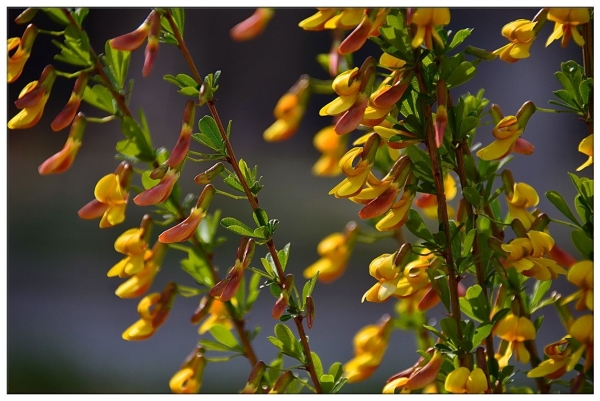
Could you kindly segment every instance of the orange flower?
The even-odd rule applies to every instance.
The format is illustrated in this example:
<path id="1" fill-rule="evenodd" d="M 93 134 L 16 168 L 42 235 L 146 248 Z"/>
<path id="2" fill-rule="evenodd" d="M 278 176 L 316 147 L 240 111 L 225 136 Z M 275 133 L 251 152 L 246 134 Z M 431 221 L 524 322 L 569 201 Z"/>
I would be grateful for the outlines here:
<path id="1" fill-rule="evenodd" d="M 187 218 L 177 225 L 165 231 L 159 235 L 159 241 L 165 243 L 172 243 L 185 241 L 192 237 L 195 233 L 197 228 L 202 220 L 206 215 L 209 206 L 215 193 L 214 187 L 210 184 L 208 184 L 200 195 L 196 204 Z"/>
<path id="2" fill-rule="evenodd" d="M 8 38 L 7 55 L 7 74 L 8 83 L 14 83 L 20 76 L 24 68 L 26 62 L 30 56 L 33 44 L 38 32 L 37 28 L 31 23 L 26 29 L 21 38 Z M 10 56 L 8 55 L 14 48 L 18 49 Z"/>
<path id="3" fill-rule="evenodd" d="M 146 252 L 143 269 L 141 270 L 119 286 L 115 292 L 115 294 L 121 298 L 136 298 L 144 294 L 150 289 L 155 277 L 159 270 L 167 250 L 167 246 L 158 241 L 157 240 L 151 252 Z"/>
<path id="4" fill-rule="evenodd" d="M 338 176 L 341 172 L 339 165 L 341 158 L 345 153 L 347 149 L 346 147 L 347 137 L 338 135 L 335 131 L 333 124 L 320 130 L 313 139 L 313 146 L 322 153 L 322 154 L 318 161 L 313 165 L 312 170 L 313 174 L 320 176 Z"/>
<path id="5" fill-rule="evenodd" d="M 245 270 L 250 263 L 254 253 L 255 243 L 253 239 L 249 239 L 246 237 L 242 237 L 237 252 L 236 259 L 233 266 L 226 277 L 226 278 L 217 283 L 209 292 L 210 296 L 215 297 L 224 302 L 229 301 L 234 296 L 238 289 Z"/>
<path id="6" fill-rule="evenodd" d="M 137 195 L 133 200 L 136 205 L 141 206 L 145 206 L 154 205 L 166 201 L 169 197 L 175 184 L 180 176 L 180 172 L 176 169 L 168 168 L 165 174 L 159 183 Z"/>
<path id="7" fill-rule="evenodd" d="M 30 128 L 37 124 L 41 118 L 55 80 L 56 74 L 53 66 L 49 65 L 43 71 L 40 77 L 39 81 L 33 81 L 26 85 L 20 93 L 18 99 L 15 104 L 21 111 L 10 120 L 7 125 L 9 129 L 23 129 Z"/>
<path id="8" fill-rule="evenodd" d="M 79 108 L 83 95 L 85 91 L 88 79 L 87 73 L 81 72 L 75 82 L 72 92 L 68 101 L 64 108 L 59 113 L 51 123 L 51 129 L 54 131 L 59 131 L 71 124 Z"/>
<path id="9" fill-rule="evenodd" d="M 259 36 L 264 30 L 274 14 L 274 10 L 271 8 L 257 8 L 253 14 L 248 18 L 234 26 L 230 31 L 230 35 L 233 40 L 241 42 L 253 39 Z"/>
<path id="10" fill-rule="evenodd" d="M 60 151 L 49 158 L 38 167 L 39 174 L 43 175 L 60 173 L 64 172 L 70 168 L 81 145 L 81 140 L 85 128 L 87 124 L 86 120 L 80 112 L 75 118 L 72 124 L 69 136 L 64 146 Z"/>
<path id="11" fill-rule="evenodd" d="M 548 259 L 543 257 L 554 247 L 555 241 L 550 235 L 540 231 L 531 230 L 527 234 L 527 238 L 516 238 L 508 244 L 502 244 L 501 247 L 508 255 L 506 262 L 508 266 L 512 266 L 520 273 L 526 276 L 535 278 L 542 281 L 553 279 L 557 278 L 559 274 L 567 274 L 566 270 L 557 264 L 554 260 Z"/>

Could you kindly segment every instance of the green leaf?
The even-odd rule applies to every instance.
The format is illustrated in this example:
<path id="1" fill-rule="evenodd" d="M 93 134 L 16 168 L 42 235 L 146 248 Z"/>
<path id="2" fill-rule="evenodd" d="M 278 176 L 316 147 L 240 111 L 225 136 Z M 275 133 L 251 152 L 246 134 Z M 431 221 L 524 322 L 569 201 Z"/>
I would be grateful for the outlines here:
<path id="1" fill-rule="evenodd" d="M 333 376 L 335 381 L 337 382 L 341 377 L 343 373 L 343 365 L 339 362 L 335 362 L 330 366 L 329 371 L 328 373 Z"/>
<path id="2" fill-rule="evenodd" d="M 210 116 L 203 116 L 198 123 L 201 133 L 193 135 L 193 138 L 210 148 L 223 154 L 224 148 L 224 144 L 223 140 L 220 135 L 218 127 L 214 119 Z"/>
<path id="3" fill-rule="evenodd" d="M 335 383 L 334 381 L 334 377 L 332 375 L 326 374 L 322 374 L 324 375 L 319 376 L 319 381 L 321 385 L 323 393 L 327 394 L 330 393 L 333 388 Z"/>
<path id="4" fill-rule="evenodd" d="M 463 297 L 459 298 L 460 310 L 472 319 L 475 320 L 479 322 L 483 321 L 477 317 L 474 313 L 472 309 L 471 303 L 466 299 L 466 298 Z"/>
<path id="5" fill-rule="evenodd" d="M 465 187 L 463 190 L 463 194 L 465 198 L 474 208 L 478 210 L 482 208 L 483 206 L 483 199 L 477 189 L 473 187 Z"/>
<path id="6" fill-rule="evenodd" d="M 206 350 L 210 351 L 227 352 L 237 352 L 237 350 L 235 350 L 218 342 L 206 339 L 199 339 L 199 344 L 203 346 Z"/>
<path id="7" fill-rule="evenodd" d="M 411 233 L 419 238 L 423 239 L 427 241 L 433 242 L 433 236 L 426 226 L 420 214 L 414 209 L 409 210 L 408 218 L 404 224 Z"/>
<path id="8" fill-rule="evenodd" d="M 545 281 L 536 281 L 531 295 L 531 299 L 530 306 L 532 309 L 539 304 L 539 303 L 550 288 L 553 280 L 547 280 Z"/>
<path id="9" fill-rule="evenodd" d="M 479 325 L 477 329 L 476 329 L 472 339 L 473 349 L 477 348 L 489 335 L 493 329 L 494 325 L 490 323 L 485 323 L 480 325 Z"/>
<path id="10" fill-rule="evenodd" d="M 103 85 L 98 84 L 91 87 L 86 87 L 83 95 L 82 100 L 94 107 L 112 114 L 116 114 L 116 108 L 113 102 L 112 96 L 109 90 Z"/>
<path id="11" fill-rule="evenodd" d="M 452 50 L 453 49 L 462 43 L 471 33 L 473 29 L 471 28 L 467 28 L 459 30 L 455 35 L 454 35 L 452 40 L 449 46 L 448 45 L 448 50 Z"/>
<path id="12" fill-rule="evenodd" d="M 187 96 L 194 97 L 194 98 L 198 97 L 199 93 L 198 89 L 197 89 L 194 87 L 185 87 L 181 89 L 177 92 L 185 96 Z"/>
<path id="13" fill-rule="evenodd" d="M 197 282 L 209 288 L 213 288 L 214 284 L 212 276 L 211 268 L 206 259 L 202 258 L 197 255 L 193 249 L 188 252 L 188 258 L 181 261 L 181 265 L 183 270 L 187 272 Z"/>
<path id="14" fill-rule="evenodd" d="M 429 325 L 424 324 L 423 327 L 424 328 L 431 332 L 442 340 L 447 341 L 447 337 L 434 327 Z"/>
<path id="15" fill-rule="evenodd" d="M 471 254 L 471 249 L 473 245 L 477 231 L 476 229 L 471 229 L 465 236 L 463 241 L 461 257 L 466 257 Z"/>
<path id="16" fill-rule="evenodd" d="M 125 137 L 136 142 L 135 143 L 140 151 L 140 153 L 136 156 L 145 161 L 150 161 L 154 159 L 154 152 L 146 140 L 146 136 L 140 127 L 134 119 L 128 116 L 124 116 L 121 123 L 121 130 Z"/>
<path id="17" fill-rule="evenodd" d="M 277 252 L 278 258 L 280 262 L 282 269 L 285 270 L 288 260 L 289 256 L 290 244 L 289 242 L 285 247 Z"/>
<path id="18" fill-rule="evenodd" d="M 119 89 L 123 88 L 126 76 L 128 71 L 130 60 L 131 51 L 123 51 L 114 49 L 110 46 L 109 41 L 106 41 L 105 46 L 105 61 L 112 74 L 115 79 Z"/>
<path id="19" fill-rule="evenodd" d="M 240 192 L 244 193 L 244 190 L 238 178 L 235 174 L 230 174 L 230 175 L 223 179 L 223 182 L 230 187 L 239 191 Z"/>
<path id="20" fill-rule="evenodd" d="M 450 318 L 445 318 L 440 321 L 440 327 L 442 328 L 442 332 L 447 338 L 451 340 L 455 343 L 458 343 L 458 329 L 455 319 L 448 317 Z"/>
<path id="21" fill-rule="evenodd" d="M 226 217 L 221 220 L 220 224 L 225 228 L 239 235 L 251 237 L 256 237 L 252 229 L 240 221 L 232 217 Z"/>
<path id="22" fill-rule="evenodd" d="M 303 307 L 304 307 L 306 298 L 311 295 L 313 291 L 316 284 L 317 279 L 319 272 L 317 272 L 311 279 L 304 284 L 302 292 Z"/>
<path id="23" fill-rule="evenodd" d="M 294 336 L 291 330 L 285 324 L 278 323 L 274 329 L 277 339 L 281 342 L 282 346 L 281 350 L 287 355 L 292 357 L 304 363 L 304 360 L 299 342 Z"/>
<path id="24" fill-rule="evenodd" d="M 261 261 L 265 270 L 271 278 L 277 277 L 276 276 L 276 269 L 275 265 L 271 263 L 272 259 L 261 258 Z"/>
<path id="25" fill-rule="evenodd" d="M 42 10 L 46 13 L 49 18 L 53 20 L 53 21 L 66 26 L 70 24 L 70 22 L 64 13 L 61 8 L 42 8 Z"/>
<path id="26" fill-rule="evenodd" d="M 592 91 L 593 87 L 593 79 L 589 78 L 582 81 L 579 86 L 579 92 L 582 99 L 584 105 L 588 105 Z"/>
<path id="27" fill-rule="evenodd" d="M 141 175 L 141 179 L 142 185 L 144 189 L 148 189 L 153 187 L 157 185 L 160 181 L 159 179 L 154 179 L 150 178 L 150 174 L 153 172 L 150 170 L 145 170 Z"/>
<path id="28" fill-rule="evenodd" d="M 219 324 L 215 324 L 210 329 L 210 333 L 216 341 L 229 348 L 232 350 L 237 350 L 241 351 L 242 350 L 236 339 L 233 335 L 227 328 Z"/>
<path id="29" fill-rule="evenodd" d="M 261 278 L 260 272 L 254 272 L 250 280 L 248 287 L 248 295 L 246 301 L 246 310 L 250 310 L 253 304 L 258 297 L 260 293 L 259 286 Z"/>
<path id="30" fill-rule="evenodd" d="M 268 216 L 266 212 L 261 208 L 257 208 L 253 213 L 253 216 L 254 220 L 258 227 L 266 226 L 268 222 Z"/>
<path id="31" fill-rule="evenodd" d="M 580 226 L 580 224 L 571 211 L 563 197 L 556 191 L 548 191 L 545 195 L 550 202 L 566 217 L 568 218 L 577 225 Z"/>
<path id="32" fill-rule="evenodd" d="M 567 104 L 572 106 L 575 108 L 579 109 L 581 107 L 577 103 L 572 95 L 567 91 L 563 89 L 555 91 L 552 93 L 558 98 Z"/>
<path id="33" fill-rule="evenodd" d="M 476 71 L 475 66 L 471 63 L 467 61 L 463 61 L 454 69 L 448 77 L 446 81 L 447 87 L 450 88 L 458 86 L 468 81 L 475 75 Z"/>
<path id="34" fill-rule="evenodd" d="M 577 249 L 583 257 L 589 260 L 593 260 L 593 254 L 594 244 L 592 239 L 583 231 L 578 229 L 573 231 L 571 235 L 573 242 Z"/>
<path id="35" fill-rule="evenodd" d="M 321 361 L 319 357 L 316 353 L 311 351 L 311 355 L 313 362 L 313 364 L 317 377 L 321 377 L 323 374 L 323 369 Z"/>

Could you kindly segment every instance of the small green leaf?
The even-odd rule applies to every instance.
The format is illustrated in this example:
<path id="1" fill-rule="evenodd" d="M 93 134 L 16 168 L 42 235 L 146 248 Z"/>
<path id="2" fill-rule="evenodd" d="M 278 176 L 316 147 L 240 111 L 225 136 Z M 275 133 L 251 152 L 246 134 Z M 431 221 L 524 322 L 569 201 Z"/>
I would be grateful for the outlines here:
<path id="1" fill-rule="evenodd" d="M 333 388 L 335 383 L 334 381 L 334 377 L 332 375 L 326 374 L 322 374 L 324 375 L 319 376 L 319 381 L 321 385 L 323 393 L 327 394 L 330 393 Z"/>
<path id="2" fill-rule="evenodd" d="M 476 348 L 488 337 L 492 330 L 494 326 L 490 323 L 486 323 L 479 325 L 475 332 L 473 336 L 472 345 L 473 343 L 473 348 Z"/>
<path id="3" fill-rule="evenodd" d="M 463 190 L 463 194 L 465 198 L 472 206 L 478 210 L 483 206 L 483 199 L 477 189 L 473 187 L 465 187 Z"/>
<path id="4" fill-rule="evenodd" d="M 227 229 L 233 232 L 243 236 L 248 236 L 253 237 L 254 233 L 252 229 L 240 221 L 232 217 L 226 217 L 221 220 L 220 224 Z"/>
<path id="5" fill-rule="evenodd" d="M 305 301 L 307 297 L 311 295 L 314 289 L 317 279 L 319 272 L 317 272 L 311 279 L 304 284 L 302 293 L 303 305 L 305 304 Z"/>
<path id="6" fill-rule="evenodd" d="M 112 48 L 109 43 L 111 41 L 106 41 L 105 46 L 105 60 L 112 74 L 115 79 L 119 89 L 122 89 L 126 78 L 129 66 L 130 60 L 131 51 L 123 51 Z"/>
<path id="7" fill-rule="evenodd" d="M 227 328 L 220 324 L 216 324 L 210 328 L 210 333 L 216 341 L 232 350 L 240 351 L 242 350 L 236 339 L 233 335 Z"/>
<path id="8" fill-rule="evenodd" d="M 531 295 L 531 299 L 530 306 L 532 309 L 539 304 L 539 303 L 550 288 L 553 280 L 547 280 L 545 281 L 536 281 Z"/>
<path id="9" fill-rule="evenodd" d="M 103 85 L 98 84 L 91 87 L 86 87 L 83 95 L 82 100 L 91 105 L 99 109 L 107 112 L 111 114 L 116 114 L 116 109 L 112 97 L 109 90 Z"/>
<path id="10" fill-rule="evenodd" d="M 580 224 L 571 211 L 563 197 L 556 191 L 548 191 L 545 195 L 550 202 L 566 217 L 568 218 L 577 225 L 580 226 Z"/>
<path id="11" fill-rule="evenodd" d="M 457 66 L 457 67 L 453 69 L 451 73 L 448 77 L 446 81 L 447 87 L 450 88 L 458 86 L 466 82 L 472 78 L 475 74 L 476 70 L 475 66 L 471 63 L 467 61 L 464 61 Z"/>
<path id="12" fill-rule="evenodd" d="M 404 224 L 411 233 L 419 238 L 423 239 L 427 241 L 433 241 L 433 237 L 431 233 L 425 224 L 420 214 L 415 209 L 410 209 L 409 212 L 408 218 Z"/>
<path id="13" fill-rule="evenodd" d="M 445 341 L 447 341 L 447 339 L 445 335 L 440 332 L 434 327 L 429 325 L 425 325 L 424 323 L 423 327 L 441 339 Z"/>
<path id="14" fill-rule="evenodd" d="M 285 247 L 277 252 L 278 258 L 282 267 L 283 270 L 285 270 L 288 260 L 289 256 L 290 244 L 289 242 Z"/>
<path id="15" fill-rule="evenodd" d="M 299 361 L 303 362 L 303 358 L 302 351 L 300 345 L 298 341 L 294 336 L 291 330 L 286 325 L 279 323 L 274 327 L 275 334 L 277 338 L 281 342 L 283 346 L 282 351 L 287 355 L 299 360 Z"/>
<path id="16" fill-rule="evenodd" d="M 198 89 L 197 89 L 194 87 L 185 87 L 181 89 L 177 92 L 185 96 L 196 97 L 194 98 L 198 97 L 199 93 Z"/>
<path id="17" fill-rule="evenodd" d="M 268 222 L 268 216 L 266 212 L 261 208 L 257 208 L 253 213 L 253 216 L 254 220 L 258 227 L 266 226 Z"/>
<path id="18" fill-rule="evenodd" d="M 210 351 L 227 352 L 237 352 L 237 350 L 235 350 L 218 342 L 206 339 L 199 339 L 199 344 L 203 346 L 206 350 Z"/>
<path id="19" fill-rule="evenodd" d="M 473 29 L 471 28 L 467 28 L 459 30 L 455 35 L 454 35 L 452 40 L 449 46 L 448 45 L 448 50 L 452 50 L 453 49 L 462 43 L 471 33 Z"/>
<path id="20" fill-rule="evenodd" d="M 475 320 L 479 322 L 483 321 L 477 317 L 474 313 L 472 309 L 471 303 L 466 299 L 466 298 L 463 297 L 459 298 L 460 310 L 472 319 Z"/>
<path id="21" fill-rule="evenodd" d="M 472 229 L 465 235 L 462 246 L 462 251 L 461 256 L 463 257 L 467 257 L 471 252 L 472 247 L 475 239 L 476 234 L 477 236 L 477 231 L 476 229 Z"/>
<path id="22" fill-rule="evenodd" d="M 316 353 L 311 351 L 311 355 L 313 362 L 314 367 L 317 377 L 321 377 L 323 374 L 323 369 L 321 361 L 319 357 Z"/>
<path id="23" fill-rule="evenodd" d="M 453 318 L 445 318 L 440 321 L 440 327 L 442 328 L 442 332 L 447 338 L 451 340 L 455 343 L 458 343 L 458 328 L 456 322 Z"/>
<path id="24" fill-rule="evenodd" d="M 200 119 L 198 123 L 201 133 L 192 137 L 204 144 L 208 147 L 214 150 L 222 153 L 224 148 L 224 144 L 223 140 L 220 135 L 218 127 L 214 119 L 210 116 L 205 116 Z"/>
<path id="25" fill-rule="evenodd" d="M 577 249 L 583 257 L 589 260 L 593 260 L 593 254 L 594 244 L 592 239 L 583 231 L 578 229 L 573 231 L 571 235 L 573 242 Z"/>
<path id="26" fill-rule="evenodd" d="M 151 170 L 145 170 L 141 175 L 141 179 L 144 189 L 148 189 L 153 187 L 157 185 L 160 181 L 159 179 L 154 179 L 150 178 Z"/>

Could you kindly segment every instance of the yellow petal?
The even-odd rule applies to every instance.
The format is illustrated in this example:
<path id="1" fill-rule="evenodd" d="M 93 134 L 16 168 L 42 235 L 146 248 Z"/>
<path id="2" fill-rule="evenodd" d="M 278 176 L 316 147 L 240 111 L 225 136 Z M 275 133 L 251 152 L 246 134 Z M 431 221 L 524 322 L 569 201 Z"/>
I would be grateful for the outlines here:
<path id="1" fill-rule="evenodd" d="M 509 153 L 519 136 L 515 136 L 504 139 L 500 139 L 493 142 L 488 146 L 481 149 L 476 153 L 478 157 L 486 161 L 497 160 L 503 157 L 508 153 Z"/>

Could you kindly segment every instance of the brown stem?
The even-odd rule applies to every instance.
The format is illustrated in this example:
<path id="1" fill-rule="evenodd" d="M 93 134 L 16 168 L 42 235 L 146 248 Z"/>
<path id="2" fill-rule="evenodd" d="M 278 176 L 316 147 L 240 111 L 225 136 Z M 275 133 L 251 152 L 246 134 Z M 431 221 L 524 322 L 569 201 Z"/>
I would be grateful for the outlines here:
<path id="1" fill-rule="evenodd" d="M 439 162 L 439 158 L 437 148 L 435 141 L 435 133 L 433 123 L 431 116 L 432 111 L 431 106 L 422 101 L 422 108 L 424 115 L 427 120 L 427 146 L 432 166 L 433 177 L 436 190 L 436 196 L 438 204 L 438 217 L 442 224 L 446 242 L 444 249 L 441 252 L 448 268 L 448 275 L 451 304 L 451 316 L 456 322 L 459 339 L 462 338 L 461 321 L 461 314 L 458 291 L 458 279 L 452 253 L 451 242 L 451 234 L 442 174 L 442 169 Z M 416 73 L 419 85 L 419 88 L 422 93 L 427 93 L 425 84 L 421 70 L 417 66 Z"/>
<path id="2" fill-rule="evenodd" d="M 474 239 L 472 253 L 474 260 L 476 272 L 477 282 L 481 288 L 486 302 L 489 306 L 489 301 L 487 289 L 485 282 L 485 274 L 481 258 L 479 243 L 479 236 L 476 234 Z M 461 187 L 463 190 L 468 186 L 466 172 L 464 164 L 464 156 L 463 152 L 467 144 L 463 142 L 458 147 L 456 153 L 458 174 Z M 493 339 L 493 332 L 485 338 L 487 358 L 489 362 L 495 357 Z M 473 228 L 476 228 L 477 215 L 473 210 L 472 206 L 470 204 L 467 208 L 467 213 L 469 216 L 473 216 Z M 489 375 L 486 375 L 489 383 Z"/>
<path id="3" fill-rule="evenodd" d="M 233 169 L 254 212 L 259 208 L 258 198 L 251 191 L 240 169 L 232 147 L 213 100 L 209 100 L 207 103 L 210 112 L 216 123 L 227 150 L 227 160 Z M 317 376 L 306 335 L 303 326 L 301 316 L 297 316 L 294 320 L 299 334 L 301 343 L 307 360 L 306 368 L 313 382 L 316 393 L 323 393 Z M 201 76 L 170 12 L 171 11 L 167 11 L 166 16 L 176 39 L 179 47 L 197 83 L 201 86 L 202 82 Z M 285 276 L 281 263 L 278 257 L 276 248 L 272 238 L 267 242 L 267 246 L 275 264 L 279 280 L 278 285 L 283 288 Z"/>

